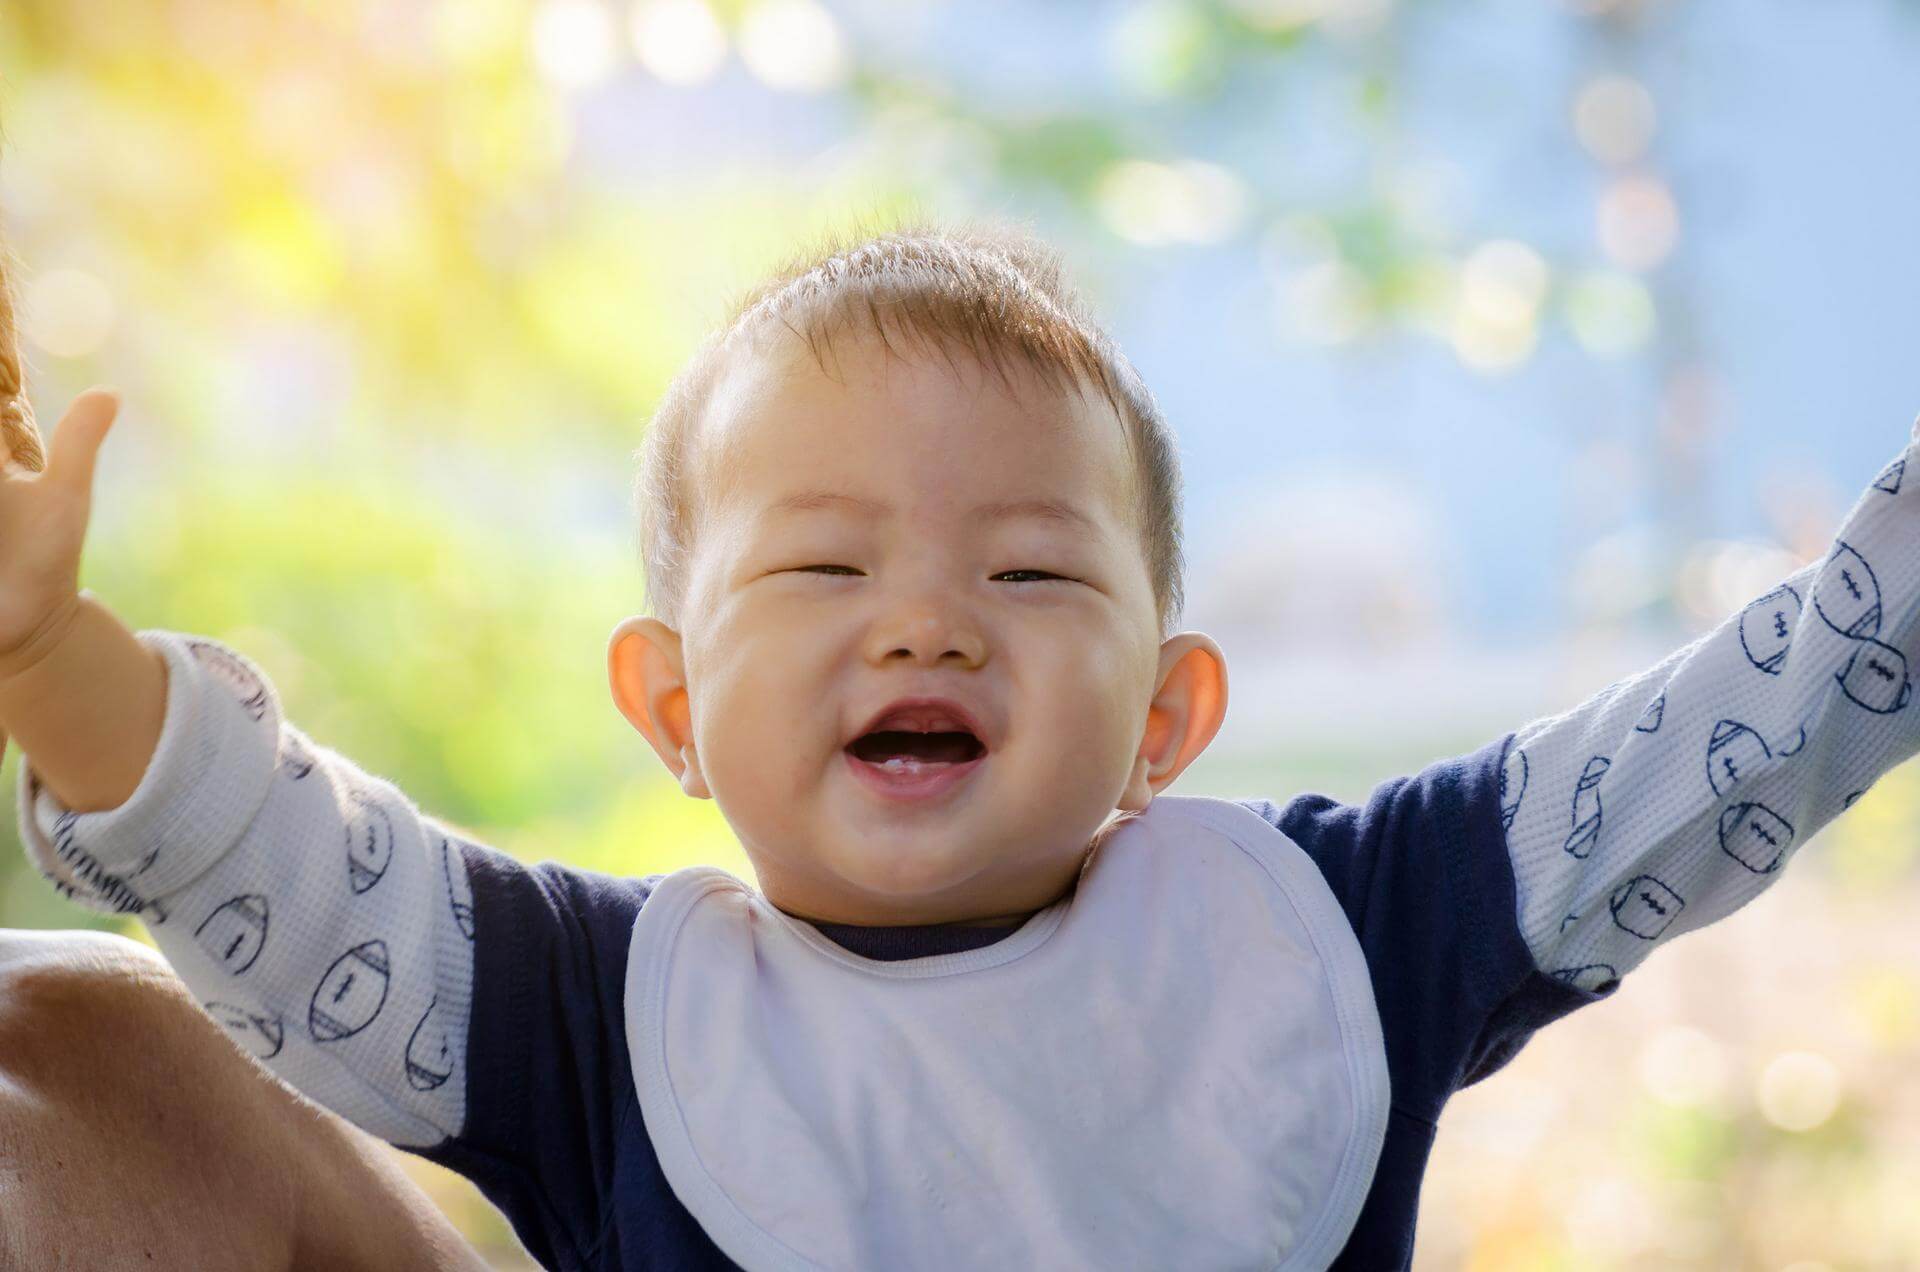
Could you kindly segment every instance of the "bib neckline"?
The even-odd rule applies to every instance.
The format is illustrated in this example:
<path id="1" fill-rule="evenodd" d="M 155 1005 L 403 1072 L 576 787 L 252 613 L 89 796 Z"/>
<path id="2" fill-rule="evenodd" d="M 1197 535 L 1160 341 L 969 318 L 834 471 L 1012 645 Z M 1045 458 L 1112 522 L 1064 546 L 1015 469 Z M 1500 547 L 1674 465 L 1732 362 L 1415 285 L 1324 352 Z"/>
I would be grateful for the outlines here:
<path id="1" fill-rule="evenodd" d="M 924 979 L 963 974 L 1005 965 L 1038 949 L 1057 931 L 1077 891 L 1077 886 L 1053 903 L 1041 909 L 991 943 L 964 950 L 899 959 L 873 959 L 842 946 L 811 923 L 787 914 L 771 904 L 755 889 L 745 889 L 746 902 L 763 915 L 771 916 L 811 949 L 838 964 L 864 974 L 885 979 Z"/>

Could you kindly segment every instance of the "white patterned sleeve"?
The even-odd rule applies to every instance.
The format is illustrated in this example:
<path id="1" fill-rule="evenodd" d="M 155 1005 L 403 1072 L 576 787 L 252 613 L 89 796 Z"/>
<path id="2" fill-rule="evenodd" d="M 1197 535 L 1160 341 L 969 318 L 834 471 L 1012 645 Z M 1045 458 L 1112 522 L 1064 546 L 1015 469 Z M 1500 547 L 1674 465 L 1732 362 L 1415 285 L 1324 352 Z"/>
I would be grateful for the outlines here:
<path id="1" fill-rule="evenodd" d="M 1912 659 L 1920 646 L 1920 428 L 1908 446 L 1862 491 L 1823 558 L 1794 573 L 1712 631 L 1642 674 L 1614 684 L 1565 714 L 1533 722 L 1515 734 L 1504 757 L 1500 789 L 1522 934 L 1541 969 L 1584 991 L 1605 991 L 1663 942 L 1724 917 L 1770 886 L 1801 844 L 1850 805 L 1881 775 L 1920 750 L 1920 707 L 1914 704 Z"/>
<path id="2" fill-rule="evenodd" d="M 431 1146 L 461 1130 L 473 962 L 473 913 L 460 837 L 424 816 L 398 788 L 312 741 L 281 717 L 278 695 L 257 666 L 233 649 L 201 637 L 148 629 L 135 636 L 166 657 L 169 678 L 164 721 L 156 752 L 135 793 L 115 809 L 79 813 L 64 807 L 22 756 L 17 813 L 26 854 L 58 890 L 89 910 L 139 915 L 173 968 L 232 1039 L 289 1085 L 376 1136 L 403 1147 Z"/>

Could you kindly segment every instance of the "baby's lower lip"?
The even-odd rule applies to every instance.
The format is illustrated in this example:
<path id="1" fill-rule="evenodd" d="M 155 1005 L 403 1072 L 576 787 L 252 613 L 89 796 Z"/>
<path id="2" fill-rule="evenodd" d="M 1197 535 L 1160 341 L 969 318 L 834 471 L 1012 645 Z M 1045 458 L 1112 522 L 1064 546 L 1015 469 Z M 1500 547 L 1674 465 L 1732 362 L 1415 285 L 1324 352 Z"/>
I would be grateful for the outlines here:
<path id="1" fill-rule="evenodd" d="M 926 801 L 948 793 L 961 784 L 984 763 L 986 753 L 967 761 L 927 763 L 909 761 L 890 770 L 885 765 L 864 760 L 849 750 L 842 750 L 845 761 L 857 779 L 869 789 L 890 800 L 902 802 Z"/>

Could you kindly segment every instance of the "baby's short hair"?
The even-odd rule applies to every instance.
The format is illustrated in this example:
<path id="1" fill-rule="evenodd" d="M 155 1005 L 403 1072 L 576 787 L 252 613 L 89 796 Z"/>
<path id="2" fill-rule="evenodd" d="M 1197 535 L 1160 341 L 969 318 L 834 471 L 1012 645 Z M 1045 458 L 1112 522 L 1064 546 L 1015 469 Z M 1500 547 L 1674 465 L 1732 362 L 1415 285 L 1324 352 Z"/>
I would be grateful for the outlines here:
<path id="1" fill-rule="evenodd" d="M 955 354 L 967 354 L 1007 382 L 1007 358 L 1017 359 L 1055 391 L 1098 389 L 1122 423 L 1136 478 L 1138 528 L 1164 638 L 1174 631 L 1183 607 L 1179 461 L 1175 440 L 1149 390 L 1131 364 L 1091 316 L 1065 276 L 1058 254 L 1023 227 L 1001 220 L 972 220 L 944 225 L 923 220 L 880 234 L 831 232 L 743 293 L 669 386 L 636 456 L 634 504 L 649 613 L 676 630 L 683 620 L 687 564 L 699 525 L 701 493 L 687 481 L 699 419 L 733 354 L 764 348 L 754 342 L 776 322 L 804 341 L 823 372 L 835 339 L 854 331 L 876 335 L 890 355 L 899 356 L 891 338 L 941 353 L 952 367 Z"/>

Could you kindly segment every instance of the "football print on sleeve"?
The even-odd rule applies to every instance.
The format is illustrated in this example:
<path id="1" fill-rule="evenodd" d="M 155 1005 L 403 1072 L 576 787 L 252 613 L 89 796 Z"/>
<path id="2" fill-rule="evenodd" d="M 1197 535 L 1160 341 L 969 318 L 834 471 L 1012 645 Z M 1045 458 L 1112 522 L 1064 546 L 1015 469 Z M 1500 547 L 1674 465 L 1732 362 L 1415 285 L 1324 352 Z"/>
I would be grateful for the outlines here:
<path id="1" fill-rule="evenodd" d="M 351 948 L 334 961 L 314 992 L 309 1011 L 309 1032 L 316 1042 L 330 1043 L 354 1036 L 371 1024 L 385 1005 L 389 985 L 390 959 L 386 942 L 374 939 Z"/>
<path id="2" fill-rule="evenodd" d="M 245 1050 L 259 1060 L 270 1060 L 278 1055 L 284 1043 L 284 1023 L 277 1014 L 257 1012 L 248 1008 L 221 1001 L 208 1001 L 202 1005 L 212 1018 Z"/>
<path id="3" fill-rule="evenodd" d="M 1727 916 L 1771 884 L 1801 845 L 1859 798 L 1880 774 L 1920 751 L 1920 708 L 1914 708 L 1910 661 L 1920 630 L 1920 493 L 1903 480 L 1920 431 L 1861 494 L 1825 553 L 1759 596 L 1712 631 L 1640 675 L 1607 687 L 1573 710 L 1517 730 L 1502 774 L 1501 801 L 1523 932 L 1543 971 L 1587 989 L 1600 969 L 1624 975 L 1657 944 Z"/>
<path id="4" fill-rule="evenodd" d="M 405 1056 L 406 1071 L 409 1082 L 415 1089 L 423 1091 L 435 1089 L 444 1084 L 452 1074 L 453 1051 L 444 1023 L 435 1018 L 436 996 L 410 1035 Z"/>
<path id="5" fill-rule="evenodd" d="M 387 811 L 367 793 L 356 790 L 350 793 L 352 811 L 345 828 L 347 869 L 351 891 L 356 895 L 365 893 L 381 881 L 391 863 L 394 849 L 394 829 Z"/>
<path id="6" fill-rule="evenodd" d="M 239 976 L 251 968 L 265 945 L 268 930 L 269 908 L 267 897 L 259 894 L 246 894 L 234 897 L 212 911 L 195 930 L 195 938 L 216 963 L 230 975 Z"/>

